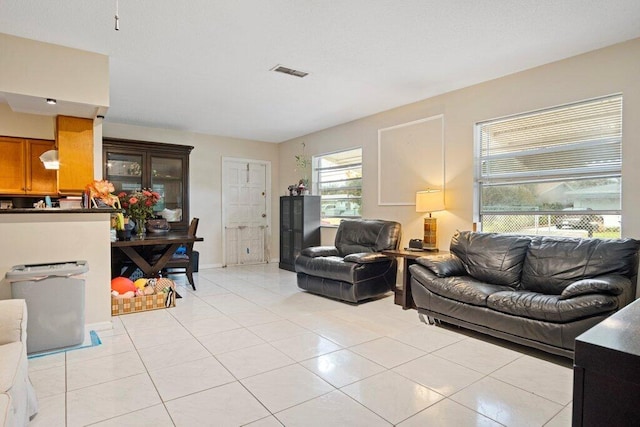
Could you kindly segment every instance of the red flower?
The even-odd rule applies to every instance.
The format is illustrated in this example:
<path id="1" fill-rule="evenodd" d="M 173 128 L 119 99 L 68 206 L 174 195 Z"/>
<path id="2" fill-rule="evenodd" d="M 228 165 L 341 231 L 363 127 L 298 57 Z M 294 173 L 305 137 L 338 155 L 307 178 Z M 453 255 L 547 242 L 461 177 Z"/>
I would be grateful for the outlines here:
<path id="1" fill-rule="evenodd" d="M 138 201 L 139 200 L 135 197 L 131 197 L 129 200 L 129 203 L 132 205 L 136 204 Z"/>

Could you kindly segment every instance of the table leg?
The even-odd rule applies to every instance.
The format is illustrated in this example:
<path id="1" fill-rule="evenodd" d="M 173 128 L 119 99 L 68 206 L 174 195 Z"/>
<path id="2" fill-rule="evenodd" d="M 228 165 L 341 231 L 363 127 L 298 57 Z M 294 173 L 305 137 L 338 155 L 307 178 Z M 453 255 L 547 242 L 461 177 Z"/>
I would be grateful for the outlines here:
<path id="1" fill-rule="evenodd" d="M 139 268 L 140 268 L 146 277 L 151 277 L 157 275 L 166 265 L 180 245 L 180 243 L 173 243 L 175 244 L 168 245 L 158 260 L 154 264 L 150 264 L 145 258 L 132 247 L 121 247 L 120 250 Z M 134 269 L 132 265 L 125 273 L 130 275 L 134 272 L 129 270 Z"/>
<path id="2" fill-rule="evenodd" d="M 413 300 L 411 291 L 409 267 L 415 263 L 415 259 L 404 258 L 403 280 L 402 303 L 402 308 L 405 310 L 410 309 L 415 307 Z"/>

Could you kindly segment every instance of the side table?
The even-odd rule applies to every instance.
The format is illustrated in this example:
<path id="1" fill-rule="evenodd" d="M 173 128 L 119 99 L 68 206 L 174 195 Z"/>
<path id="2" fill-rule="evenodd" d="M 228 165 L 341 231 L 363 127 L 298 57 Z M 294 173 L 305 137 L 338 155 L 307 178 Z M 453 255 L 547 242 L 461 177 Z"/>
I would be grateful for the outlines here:
<path id="1" fill-rule="evenodd" d="M 400 249 L 398 250 L 386 250 L 382 251 L 383 254 L 396 257 L 403 265 L 402 290 L 396 286 L 394 290 L 394 304 L 401 305 L 404 310 L 415 308 L 411 292 L 409 267 L 415 263 L 416 259 L 424 256 L 448 254 L 448 251 L 424 251 L 422 250 L 416 251 L 405 249 Z"/>

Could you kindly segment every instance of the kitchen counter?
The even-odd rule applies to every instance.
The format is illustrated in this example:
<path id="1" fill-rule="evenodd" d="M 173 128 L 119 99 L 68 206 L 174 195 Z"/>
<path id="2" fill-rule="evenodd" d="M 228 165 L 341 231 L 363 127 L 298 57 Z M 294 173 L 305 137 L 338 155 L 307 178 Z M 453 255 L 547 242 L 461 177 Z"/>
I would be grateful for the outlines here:
<path id="1" fill-rule="evenodd" d="M 11 287 L 5 278 L 5 273 L 15 265 L 28 264 L 43 264 L 84 260 L 88 262 L 89 270 L 85 275 L 85 322 L 95 330 L 111 327 L 110 287 L 111 273 L 111 258 L 110 226 L 112 209 L 55 209 L 17 208 L 0 210 L 0 233 L 2 244 L 0 248 L 0 299 L 11 298 Z"/>
<path id="2" fill-rule="evenodd" d="M 110 209 L 112 208 L 104 209 L 95 208 L 91 209 L 72 209 L 50 208 L 12 208 L 10 209 L 0 209 L 0 214 L 21 214 L 25 213 L 32 214 L 40 214 L 47 213 L 45 214 L 58 213 L 71 213 L 75 214 L 82 213 L 114 213 L 118 210 Z"/>

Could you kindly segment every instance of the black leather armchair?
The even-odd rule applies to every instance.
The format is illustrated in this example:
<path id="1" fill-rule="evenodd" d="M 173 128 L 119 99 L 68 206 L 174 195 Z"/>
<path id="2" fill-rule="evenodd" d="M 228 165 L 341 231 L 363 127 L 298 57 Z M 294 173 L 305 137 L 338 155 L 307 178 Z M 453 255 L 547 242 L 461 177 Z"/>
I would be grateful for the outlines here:
<path id="1" fill-rule="evenodd" d="M 303 249 L 295 261 L 298 288 L 332 298 L 355 303 L 381 295 L 393 289 L 396 281 L 397 265 L 395 257 L 383 255 L 380 251 L 395 249 L 400 245 L 401 226 L 398 222 L 379 220 L 343 220 L 338 228 L 335 240 L 335 246 L 322 246 Z"/>

